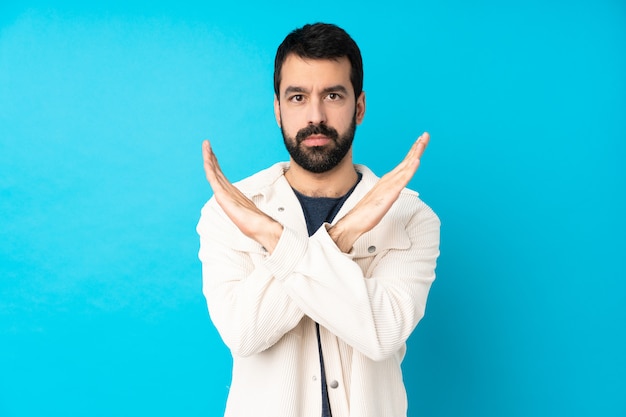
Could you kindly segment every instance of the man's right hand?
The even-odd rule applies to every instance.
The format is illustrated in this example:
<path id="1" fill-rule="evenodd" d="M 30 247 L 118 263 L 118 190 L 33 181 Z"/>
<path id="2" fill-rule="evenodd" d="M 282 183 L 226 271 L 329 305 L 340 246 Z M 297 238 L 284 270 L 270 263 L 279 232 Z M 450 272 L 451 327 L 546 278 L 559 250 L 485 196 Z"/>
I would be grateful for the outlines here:
<path id="1" fill-rule="evenodd" d="M 358 238 L 376 226 L 388 211 L 412 178 L 419 167 L 421 157 L 427 147 L 430 137 L 425 131 L 414 143 L 402 162 L 382 177 L 377 183 L 351 211 L 333 226 L 329 228 L 328 232 L 342 252 L 348 253 Z"/>
<path id="2" fill-rule="evenodd" d="M 202 147 L 205 173 L 207 179 L 213 190 L 215 199 L 235 225 L 247 236 L 261 244 L 271 255 L 283 231 L 282 225 L 257 208 L 255 204 L 230 182 L 223 173 L 209 142 L 205 140 Z"/>

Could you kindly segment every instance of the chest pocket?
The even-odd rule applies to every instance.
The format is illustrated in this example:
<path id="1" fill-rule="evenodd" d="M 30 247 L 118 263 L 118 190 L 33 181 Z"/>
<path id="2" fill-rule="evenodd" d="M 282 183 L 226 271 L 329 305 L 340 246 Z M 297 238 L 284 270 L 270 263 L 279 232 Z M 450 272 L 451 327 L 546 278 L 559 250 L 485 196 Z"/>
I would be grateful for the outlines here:
<path id="1" fill-rule="evenodd" d="M 371 273 L 378 263 L 389 251 L 396 250 L 405 250 L 410 248 L 411 242 L 403 224 L 396 222 L 385 222 L 383 221 L 373 229 L 359 238 L 355 243 L 354 248 L 354 260 L 361 268 L 366 278 L 371 277 Z"/>

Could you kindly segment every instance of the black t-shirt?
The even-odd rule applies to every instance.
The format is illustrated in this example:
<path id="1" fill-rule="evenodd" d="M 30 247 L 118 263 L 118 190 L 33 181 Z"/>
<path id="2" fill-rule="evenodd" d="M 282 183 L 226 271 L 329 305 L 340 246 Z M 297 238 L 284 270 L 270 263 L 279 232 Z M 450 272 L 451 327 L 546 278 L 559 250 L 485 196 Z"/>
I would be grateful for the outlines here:
<path id="1" fill-rule="evenodd" d="M 323 197 L 310 197 L 302 194 L 293 189 L 301 205 L 306 222 L 309 236 L 313 235 L 325 222 L 330 223 L 339 211 L 344 203 L 354 190 L 362 178 L 362 174 L 358 172 L 358 179 L 354 186 L 343 196 L 335 198 Z M 326 378 L 318 323 L 316 323 L 316 328 L 320 361 L 321 373 L 322 409 L 322 417 L 332 417 L 328 395 Z"/>

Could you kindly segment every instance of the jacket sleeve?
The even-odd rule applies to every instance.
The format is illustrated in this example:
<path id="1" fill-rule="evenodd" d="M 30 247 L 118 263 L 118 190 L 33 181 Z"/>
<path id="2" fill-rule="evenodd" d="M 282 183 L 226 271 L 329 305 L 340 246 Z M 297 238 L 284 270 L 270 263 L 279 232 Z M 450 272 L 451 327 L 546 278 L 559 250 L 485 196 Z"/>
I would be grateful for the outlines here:
<path id="1" fill-rule="evenodd" d="M 287 230 L 272 255 L 266 259 L 267 268 L 282 284 L 285 291 L 295 302 L 303 312 L 360 352 L 373 360 L 384 360 L 402 348 L 424 313 L 428 293 L 435 276 L 436 261 L 439 254 L 440 221 L 431 209 L 415 196 L 405 196 L 394 204 L 394 208 L 376 228 L 361 237 L 350 254 L 341 253 L 323 226 L 308 241 L 306 246 L 298 245 L 298 236 L 290 236 Z"/>
<path id="2" fill-rule="evenodd" d="M 203 208 L 197 228 L 200 239 L 199 257 L 202 263 L 203 290 L 207 303 L 210 316 L 224 342 L 235 355 L 248 356 L 265 350 L 273 345 L 286 333 L 295 327 L 303 317 L 303 312 L 287 293 L 282 285 L 274 279 L 272 271 L 266 268 L 261 261 L 267 254 L 259 244 L 243 235 L 223 212 L 213 198 Z"/>

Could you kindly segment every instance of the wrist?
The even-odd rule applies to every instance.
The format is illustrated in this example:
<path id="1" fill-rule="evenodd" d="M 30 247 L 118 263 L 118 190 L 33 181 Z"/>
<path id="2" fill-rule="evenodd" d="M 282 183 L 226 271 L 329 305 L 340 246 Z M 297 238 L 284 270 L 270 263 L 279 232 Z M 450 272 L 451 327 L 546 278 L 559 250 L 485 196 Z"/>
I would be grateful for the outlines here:
<path id="1" fill-rule="evenodd" d="M 348 227 L 342 219 L 336 224 L 332 226 L 327 229 L 328 234 L 342 252 L 347 253 L 351 251 L 354 244 L 360 235 L 357 231 L 356 233 L 353 228 Z"/>
<path id="2" fill-rule="evenodd" d="M 283 227 L 278 221 L 272 220 L 267 227 L 263 228 L 262 231 L 253 239 L 258 242 L 267 250 L 269 254 L 272 254 L 276 247 L 279 241 L 283 231 Z"/>

